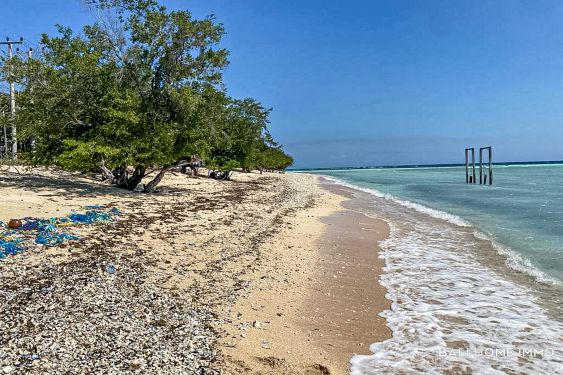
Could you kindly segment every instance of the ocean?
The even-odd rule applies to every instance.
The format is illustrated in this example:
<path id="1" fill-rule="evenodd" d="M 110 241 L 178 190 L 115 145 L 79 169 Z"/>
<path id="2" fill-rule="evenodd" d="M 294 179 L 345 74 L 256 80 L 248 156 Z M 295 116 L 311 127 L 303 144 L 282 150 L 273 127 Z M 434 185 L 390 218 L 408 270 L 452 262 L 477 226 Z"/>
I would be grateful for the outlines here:
<path id="1" fill-rule="evenodd" d="M 352 358 L 352 374 L 412 373 L 417 374 L 467 373 L 490 374 L 512 373 L 543 374 L 563 373 L 563 164 L 531 164 L 527 165 L 495 165 L 493 186 L 465 183 L 465 168 L 457 166 L 431 167 L 354 169 L 307 171 L 326 176 L 329 181 L 355 188 L 362 204 L 351 207 L 368 215 L 386 220 L 390 224 L 391 236 L 380 244 L 385 267 L 380 281 L 387 289 L 393 308 L 382 313 L 393 333 L 393 339 L 371 345 L 372 355 L 357 355 Z"/>

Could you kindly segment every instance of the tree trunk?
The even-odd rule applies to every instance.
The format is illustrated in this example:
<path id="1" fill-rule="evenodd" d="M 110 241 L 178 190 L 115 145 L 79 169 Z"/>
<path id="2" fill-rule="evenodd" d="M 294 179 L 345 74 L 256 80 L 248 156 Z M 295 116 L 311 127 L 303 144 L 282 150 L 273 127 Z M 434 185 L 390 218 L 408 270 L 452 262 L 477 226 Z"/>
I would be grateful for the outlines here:
<path id="1" fill-rule="evenodd" d="M 135 168 L 132 174 L 130 176 L 126 166 L 120 166 L 114 169 L 112 173 L 112 183 L 118 187 L 130 190 L 134 190 L 141 182 L 143 178 L 147 175 L 145 166 L 139 165 L 135 167 Z M 173 164 L 164 166 L 156 176 L 147 184 L 143 187 L 143 192 L 153 192 L 155 187 L 160 183 L 166 172 L 172 168 L 179 167 L 183 167 L 190 164 L 183 160 Z M 100 163 L 100 167 L 102 167 L 102 163 Z"/>
<path id="2" fill-rule="evenodd" d="M 155 187 L 160 183 L 164 176 L 167 171 L 173 168 L 180 167 L 182 168 L 190 166 L 191 164 L 190 162 L 183 160 L 180 161 L 174 164 L 168 165 L 163 166 L 159 173 L 147 184 L 144 187 L 143 192 L 149 193 L 154 192 Z"/>
<path id="3" fill-rule="evenodd" d="M 102 174 L 102 179 L 105 180 L 110 180 L 113 184 L 114 177 L 113 173 L 105 166 L 105 159 L 104 161 L 103 157 L 99 163 L 99 166 L 101 170 Z"/>
<path id="4" fill-rule="evenodd" d="M 171 167 L 165 167 L 161 169 L 161 170 L 149 183 L 144 186 L 143 192 L 150 193 L 154 192 L 154 188 L 160 183 L 165 174 L 168 170 Z"/>

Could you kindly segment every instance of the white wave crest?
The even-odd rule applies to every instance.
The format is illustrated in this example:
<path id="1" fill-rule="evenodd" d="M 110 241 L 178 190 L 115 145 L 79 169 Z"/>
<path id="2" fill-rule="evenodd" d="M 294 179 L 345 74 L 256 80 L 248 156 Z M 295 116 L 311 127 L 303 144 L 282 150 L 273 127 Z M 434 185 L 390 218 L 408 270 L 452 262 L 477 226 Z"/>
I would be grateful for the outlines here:
<path id="1" fill-rule="evenodd" d="M 423 221 L 420 217 L 403 213 L 400 220 L 392 220 L 390 237 L 381 243 L 381 256 L 385 261 L 384 271 L 379 280 L 388 291 L 387 296 L 392 302 L 391 309 L 381 313 L 393 333 L 392 339 L 370 345 L 371 355 L 356 355 L 351 360 L 353 375 L 388 374 L 432 374 L 455 373 L 499 374 L 506 373 L 553 374 L 561 370 L 563 362 L 563 325 L 549 316 L 537 302 L 533 290 L 501 277 L 475 258 L 478 242 L 472 239 L 473 233 L 439 221 Z M 530 351 L 548 353 L 540 357 L 526 355 Z M 375 209 L 382 209 L 379 202 Z"/>
<path id="2" fill-rule="evenodd" d="M 517 253 L 508 247 L 500 244 L 493 239 L 492 235 L 488 235 L 481 232 L 474 228 L 474 236 L 480 239 L 489 241 L 498 253 L 506 258 L 505 266 L 533 277 L 538 282 L 559 286 L 563 286 L 562 282 L 548 275 L 533 265 L 529 259 Z M 375 189 L 361 187 L 330 176 L 323 175 L 324 178 L 336 184 L 367 193 L 379 198 L 389 200 L 402 206 L 416 210 L 416 211 L 461 227 L 473 227 L 470 223 L 455 215 L 428 207 L 421 204 L 398 198 L 390 194 L 384 193 Z"/>
<path id="3" fill-rule="evenodd" d="M 458 216 L 442 211 L 438 210 L 413 202 L 406 200 L 404 200 L 390 194 L 384 193 L 375 189 L 361 187 L 330 176 L 323 175 L 324 178 L 336 184 L 348 187 L 353 189 L 362 191 L 372 195 L 392 201 L 405 207 L 411 208 L 417 211 L 439 219 L 445 220 L 452 224 L 462 227 L 469 227 L 471 225 Z"/>

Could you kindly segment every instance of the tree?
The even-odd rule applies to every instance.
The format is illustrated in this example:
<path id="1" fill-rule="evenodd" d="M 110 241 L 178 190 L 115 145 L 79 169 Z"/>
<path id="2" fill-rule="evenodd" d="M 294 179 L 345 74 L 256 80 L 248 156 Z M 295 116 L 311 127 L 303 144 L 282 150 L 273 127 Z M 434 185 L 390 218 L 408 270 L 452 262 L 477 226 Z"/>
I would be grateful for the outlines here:
<path id="1" fill-rule="evenodd" d="M 227 102 L 213 130 L 214 134 L 209 136 L 209 145 L 203 155 L 206 157 L 207 165 L 215 169 L 225 172 L 227 177 L 231 170 L 241 167 L 249 167 L 248 162 L 249 158 L 253 153 L 257 147 L 257 145 L 264 144 L 267 133 L 268 116 L 271 110 L 265 108 L 258 102 L 253 99 L 236 100 L 227 98 Z"/>
<path id="2" fill-rule="evenodd" d="M 165 172 L 191 150 L 188 134 L 192 131 L 194 124 L 185 120 L 186 114 L 198 104 L 202 85 L 221 86 L 221 71 L 227 64 L 227 51 L 215 47 L 224 33 L 222 26 L 209 17 L 202 20 L 194 20 L 188 11 L 169 12 L 153 0 L 116 0 L 112 1 L 89 1 L 90 5 L 98 10 L 111 10 L 119 17 L 112 23 L 105 19 L 84 28 L 84 36 L 74 35 L 69 28 L 59 27 L 60 36 L 52 38 L 44 34 L 41 42 L 44 52 L 42 58 L 27 63 L 25 69 L 20 69 L 23 84 L 21 122 L 28 124 L 28 132 L 39 139 L 34 161 L 46 164 L 57 164 L 69 169 L 83 170 L 101 168 L 117 186 L 134 189 L 146 175 L 156 169 L 161 172 L 144 189 L 150 192 L 159 181 Z M 128 166 L 135 166 L 132 174 L 128 170 Z"/>
<path id="3" fill-rule="evenodd" d="M 18 124 L 24 124 L 19 135 L 33 140 L 34 147 L 32 157 L 36 164 L 55 164 L 67 169 L 83 171 L 102 171 L 103 177 L 117 186 L 133 190 L 151 173 L 157 173 L 143 190 L 151 192 L 170 168 L 185 164 L 188 155 L 199 154 L 209 167 L 225 172 L 226 177 L 233 168 L 261 168 L 287 164 L 280 155 L 284 155 L 267 130 L 269 111 L 254 99 L 235 99 L 228 96 L 222 80 L 222 71 L 228 63 L 226 50 L 217 47 L 225 30 L 212 16 L 196 21 L 188 11 L 168 11 L 155 0 L 89 0 L 85 3 L 98 14 L 97 23 L 84 27 L 81 35 L 77 35 L 69 28 L 59 26 L 57 37 L 42 36 L 41 44 L 42 56 L 26 61 L 17 58 L 4 65 L 1 72 L 8 73 L 22 88 L 19 97 Z"/>
<path id="4" fill-rule="evenodd" d="M 293 158 L 285 153 L 280 147 L 267 147 L 259 154 L 259 166 L 260 170 L 284 171 L 294 163 Z"/>

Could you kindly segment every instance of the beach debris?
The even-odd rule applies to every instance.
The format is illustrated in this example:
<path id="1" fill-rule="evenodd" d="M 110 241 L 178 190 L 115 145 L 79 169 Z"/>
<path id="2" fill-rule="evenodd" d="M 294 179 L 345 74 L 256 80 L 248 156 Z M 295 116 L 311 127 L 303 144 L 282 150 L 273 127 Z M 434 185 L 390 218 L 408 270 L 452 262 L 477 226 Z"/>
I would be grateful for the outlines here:
<path id="1" fill-rule="evenodd" d="M 18 228 L 22 226 L 22 224 L 21 220 L 17 219 L 11 219 L 8 223 L 8 227 L 12 229 L 14 229 Z"/>
<path id="2" fill-rule="evenodd" d="M 268 340 L 264 339 L 262 339 L 261 342 L 261 347 L 264 349 L 270 349 L 269 342 Z"/>
<path id="3" fill-rule="evenodd" d="M 232 289 L 246 286 L 248 273 L 238 273 L 238 265 L 252 273 L 259 265 L 254 257 L 275 226 L 276 218 L 298 208 L 311 204 L 316 182 L 307 178 L 298 184 L 288 179 L 278 193 L 274 192 L 265 184 L 235 184 L 221 186 L 229 195 L 208 192 L 193 195 L 184 205 L 184 200 L 168 204 L 156 199 L 122 201 L 119 207 L 128 210 L 127 220 L 118 220 L 100 230 L 95 222 L 90 234 L 81 239 L 80 250 L 68 257 L 55 259 L 44 252 L 35 253 L 33 266 L 25 256 L 9 257 L 0 263 L 0 286 L 0 366 L 14 366 L 13 373 L 48 374 L 84 373 L 107 374 L 184 374 L 217 375 L 223 358 L 219 344 L 226 304 L 230 306 L 230 296 L 251 291 L 232 293 Z M 214 209 L 223 218 L 227 215 L 240 218 L 241 229 L 217 236 L 221 241 L 221 261 L 206 254 L 202 258 L 201 273 L 193 287 L 180 290 L 168 287 L 164 281 L 170 276 L 188 277 L 194 268 L 193 259 L 186 257 L 181 246 L 170 246 L 169 253 L 178 255 L 173 264 L 165 263 L 164 270 L 158 267 L 157 254 L 142 242 L 146 233 L 149 238 L 166 239 L 167 243 L 183 244 L 192 240 L 202 251 L 209 231 L 222 231 L 223 226 L 205 215 Z M 273 344 L 266 341 L 261 349 L 261 340 L 267 331 L 252 329 L 252 319 L 245 314 L 235 323 L 237 345 L 244 336 L 265 355 Z M 251 193 L 276 207 L 273 212 L 261 211 L 259 221 L 253 211 L 244 211 L 238 204 L 233 206 L 231 199 L 241 199 Z M 71 234 L 77 224 L 69 222 L 56 225 L 60 229 Z M 113 265 L 120 274 L 107 275 L 107 265 Z M 22 353 L 40 356 L 39 360 L 22 358 Z M 33 238 L 21 246 L 36 246 Z M 190 228 L 190 238 L 186 240 L 186 228 Z M 93 209 L 84 207 L 80 212 Z"/>
<path id="4" fill-rule="evenodd" d="M 140 361 L 136 359 L 132 361 L 131 361 L 129 365 L 129 368 L 132 370 L 137 370 L 141 368 L 141 361 Z"/>
<path id="5" fill-rule="evenodd" d="M 74 241 L 79 239 L 79 236 L 64 232 L 59 228 L 71 226 L 77 224 L 91 224 L 97 222 L 111 222 L 120 212 L 116 207 L 108 208 L 110 207 L 99 205 L 93 205 L 84 207 L 87 211 L 83 213 L 74 212 L 67 216 L 63 217 L 55 217 L 48 219 L 35 218 L 29 217 L 22 219 L 11 219 L 7 224 L 0 221 L 0 259 L 4 258 L 8 255 L 14 255 L 28 248 L 31 243 L 50 247 L 59 245 L 66 241 Z"/>
<path id="6" fill-rule="evenodd" d="M 116 273 L 116 269 L 114 265 L 110 264 L 106 267 L 106 272 L 109 274 L 114 274 Z"/>
<path id="7" fill-rule="evenodd" d="M 0 292 L 8 292 L 10 297 L 0 294 L 0 336 L 2 343 L 0 350 L 0 374 L 66 374 L 85 373 L 108 374 L 136 373 L 151 374 L 187 374 L 218 375 L 210 369 L 216 355 L 214 347 L 217 340 L 211 323 L 217 319 L 210 308 L 196 306 L 184 295 L 170 293 L 149 278 L 145 258 L 134 255 L 116 254 L 113 249 L 85 239 L 83 246 L 85 250 L 80 256 L 59 264 L 43 259 L 37 267 L 30 267 L 23 257 L 13 257 L 0 264 Z M 113 265 L 123 276 L 110 280 L 98 274 L 98 264 Z M 47 284 L 52 290 L 47 293 L 40 292 Z"/>
<path id="8" fill-rule="evenodd" d="M 12 255 L 25 249 L 24 248 L 24 247 L 20 245 L 21 240 L 17 239 L 9 239 L 11 238 L 4 239 L 0 238 L 0 259 L 4 258 L 7 255 Z"/>
<path id="9" fill-rule="evenodd" d="M 119 214 L 119 210 L 115 207 L 111 208 L 107 212 L 103 212 L 104 208 L 98 208 L 99 206 L 86 206 L 92 209 L 84 213 L 74 213 L 69 215 L 68 218 L 71 221 L 77 223 L 107 222 L 111 220 L 113 216 Z M 93 209 L 92 207 L 97 207 Z"/>

